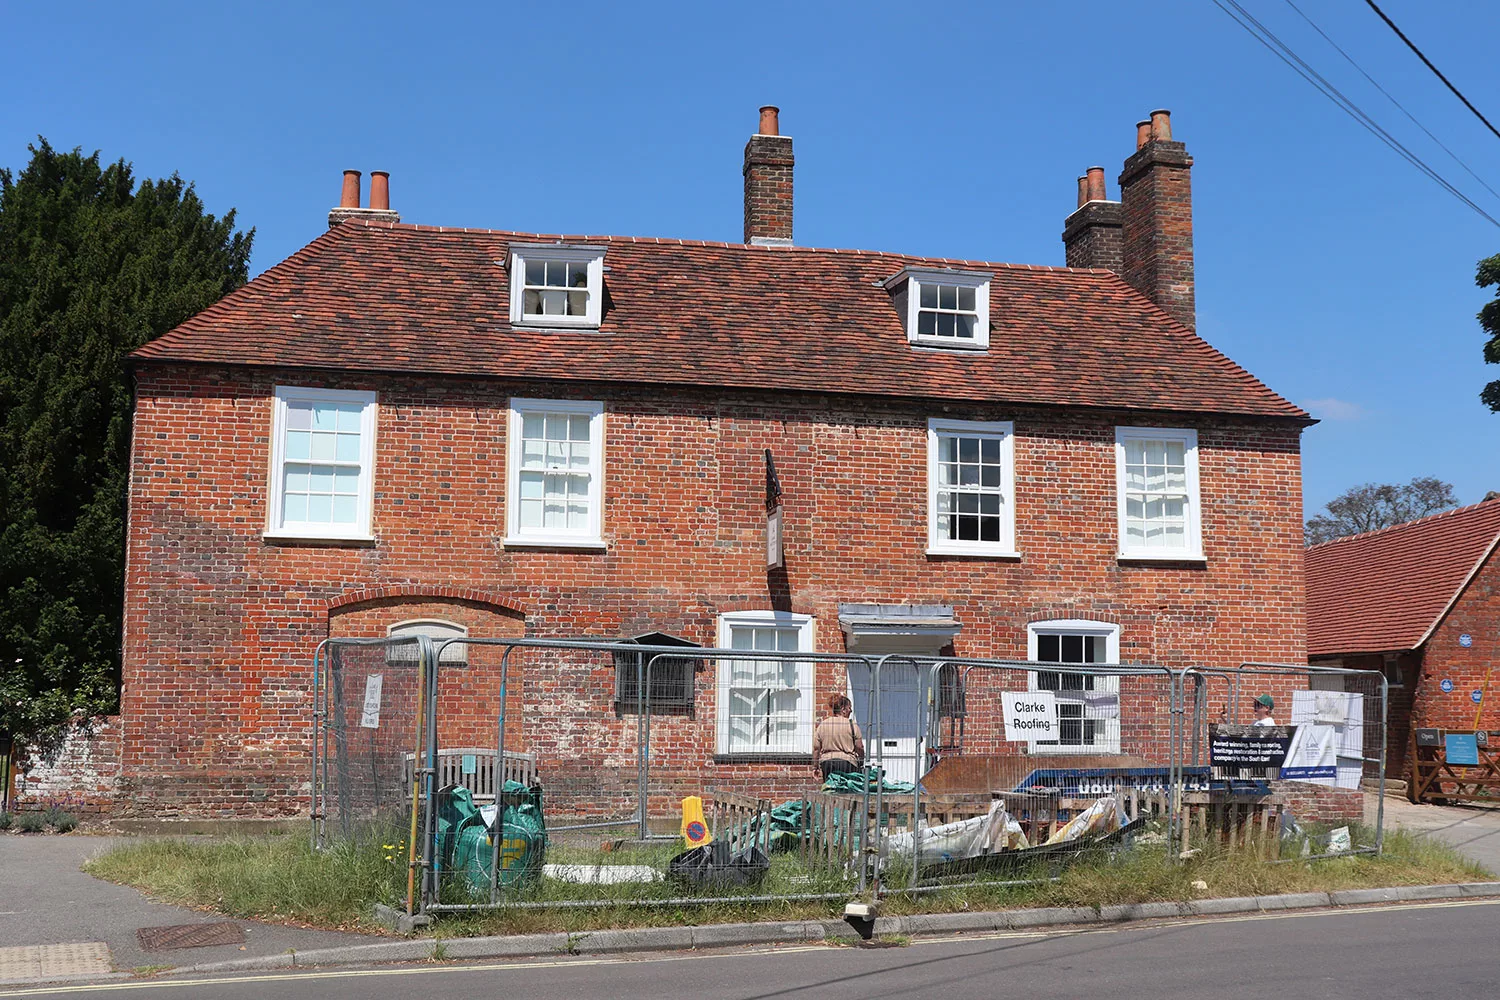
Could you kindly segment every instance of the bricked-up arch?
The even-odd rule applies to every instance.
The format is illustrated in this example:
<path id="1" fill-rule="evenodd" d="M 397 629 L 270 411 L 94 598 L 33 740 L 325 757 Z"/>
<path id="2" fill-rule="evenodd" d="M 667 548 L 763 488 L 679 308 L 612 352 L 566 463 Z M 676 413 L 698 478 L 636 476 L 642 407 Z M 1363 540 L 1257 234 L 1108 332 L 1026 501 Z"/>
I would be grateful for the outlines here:
<path id="1" fill-rule="evenodd" d="M 458 601 L 482 605 L 490 605 L 525 617 L 526 609 L 514 601 L 494 593 L 470 588 L 424 585 L 397 585 L 369 588 L 347 592 L 331 600 L 328 605 L 329 614 L 353 605 L 396 598 L 411 599 L 427 599 L 435 601 Z"/>
<path id="2" fill-rule="evenodd" d="M 344 595 L 330 603 L 327 626 L 330 638 L 385 638 L 390 626 L 406 622 L 439 620 L 462 626 L 470 639 L 508 639 L 526 636 L 525 612 L 500 597 L 465 588 L 402 586 L 368 589 Z M 438 730 L 441 747 L 494 746 L 498 713 L 500 669 L 505 647 L 466 643 L 464 662 L 445 662 L 439 667 Z M 520 718 L 525 658 L 511 657 L 507 705 L 514 718 Z M 513 749 L 524 749 L 524 737 L 517 726 L 507 739 Z M 393 697 L 410 697 L 412 693 L 392 686 L 395 677 L 387 678 L 387 688 Z"/>

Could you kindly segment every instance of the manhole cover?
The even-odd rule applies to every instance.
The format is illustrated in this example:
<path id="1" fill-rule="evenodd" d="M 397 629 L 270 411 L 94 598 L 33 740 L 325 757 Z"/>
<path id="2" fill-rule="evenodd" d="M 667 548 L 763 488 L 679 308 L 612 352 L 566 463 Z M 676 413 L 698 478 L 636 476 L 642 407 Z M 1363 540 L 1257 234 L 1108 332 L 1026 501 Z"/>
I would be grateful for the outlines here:
<path id="1" fill-rule="evenodd" d="M 217 922 L 215 923 L 176 925 L 138 929 L 137 934 L 138 940 L 144 951 L 157 951 L 223 945 L 235 945 L 244 943 L 246 939 L 243 929 L 233 922 Z"/>

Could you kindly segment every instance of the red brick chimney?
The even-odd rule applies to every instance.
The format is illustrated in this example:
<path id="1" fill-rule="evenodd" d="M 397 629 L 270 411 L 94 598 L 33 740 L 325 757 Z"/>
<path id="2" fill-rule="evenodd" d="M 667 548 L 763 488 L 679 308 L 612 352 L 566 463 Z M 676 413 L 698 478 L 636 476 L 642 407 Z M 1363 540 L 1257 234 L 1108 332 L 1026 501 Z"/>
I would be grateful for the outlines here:
<path id="1" fill-rule="evenodd" d="M 794 159 L 791 138 L 779 134 L 779 108 L 772 106 L 761 107 L 759 130 L 747 142 L 744 153 L 744 241 L 751 244 L 768 245 L 791 245 L 793 232 L 793 173 Z"/>
<path id="2" fill-rule="evenodd" d="M 1172 140 L 1169 110 L 1157 110 L 1137 126 L 1137 151 L 1125 161 L 1119 180 L 1121 195 L 1123 247 L 1121 277 L 1188 328 L 1195 329 L 1195 306 L 1190 171 L 1193 162 L 1183 143 Z"/>
<path id="3" fill-rule="evenodd" d="M 328 223 L 331 228 L 347 220 L 354 219 L 396 223 L 400 221 L 400 215 L 389 208 L 389 173 L 385 171 L 371 171 L 370 204 L 368 208 L 361 208 L 361 172 L 356 170 L 344 170 L 339 206 L 329 211 Z"/>
<path id="4" fill-rule="evenodd" d="M 1120 202 L 1106 200 L 1104 167 L 1090 167 L 1085 175 L 1079 177 L 1077 210 L 1067 217 L 1062 237 L 1065 245 L 1067 267 L 1108 269 L 1119 273 L 1122 269 L 1122 227 Z"/>

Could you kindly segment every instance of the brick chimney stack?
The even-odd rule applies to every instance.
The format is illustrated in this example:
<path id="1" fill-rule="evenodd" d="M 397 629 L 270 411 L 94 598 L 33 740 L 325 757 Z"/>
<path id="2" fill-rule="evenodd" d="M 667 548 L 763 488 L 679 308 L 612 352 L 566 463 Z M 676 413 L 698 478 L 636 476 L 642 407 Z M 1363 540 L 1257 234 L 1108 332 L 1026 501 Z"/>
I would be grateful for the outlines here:
<path id="1" fill-rule="evenodd" d="M 356 170 L 344 170 L 340 201 L 339 206 L 329 211 L 328 226 L 332 228 L 347 220 L 356 219 L 395 223 L 400 221 L 400 215 L 389 208 L 389 173 L 385 171 L 371 171 L 370 204 L 368 208 L 360 208 L 361 194 L 361 172 Z"/>
<path id="2" fill-rule="evenodd" d="M 1193 161 L 1182 142 L 1172 141 L 1170 111 L 1157 110 L 1137 126 L 1137 151 L 1125 161 L 1120 177 L 1123 247 L 1121 277 L 1188 328 L 1195 329 L 1195 304 L 1190 171 Z"/>
<path id="3" fill-rule="evenodd" d="M 1121 202 L 1106 200 L 1104 167 L 1095 166 L 1078 179 L 1078 209 L 1067 218 L 1062 236 L 1065 248 L 1067 267 L 1098 268 L 1121 272 L 1123 263 Z"/>
<path id="4" fill-rule="evenodd" d="M 779 109 L 774 106 L 761 107 L 759 130 L 747 142 L 744 153 L 744 243 L 763 245 L 791 245 L 793 232 L 793 173 L 794 159 L 791 138 L 779 134 Z"/>

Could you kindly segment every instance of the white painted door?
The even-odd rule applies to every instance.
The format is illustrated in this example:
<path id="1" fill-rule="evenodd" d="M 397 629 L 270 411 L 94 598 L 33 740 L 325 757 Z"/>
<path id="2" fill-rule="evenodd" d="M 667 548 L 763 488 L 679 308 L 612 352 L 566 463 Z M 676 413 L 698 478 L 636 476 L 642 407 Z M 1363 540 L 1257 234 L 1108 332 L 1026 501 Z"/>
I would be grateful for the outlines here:
<path id="1" fill-rule="evenodd" d="M 916 782 L 923 751 L 918 714 L 921 707 L 918 671 L 914 665 L 898 662 L 887 662 L 881 669 L 880 725 L 879 744 L 875 742 L 871 669 L 862 664 L 849 664 L 849 696 L 853 705 L 853 713 L 865 740 L 867 765 L 880 764 L 889 780 Z"/>

